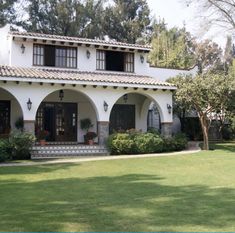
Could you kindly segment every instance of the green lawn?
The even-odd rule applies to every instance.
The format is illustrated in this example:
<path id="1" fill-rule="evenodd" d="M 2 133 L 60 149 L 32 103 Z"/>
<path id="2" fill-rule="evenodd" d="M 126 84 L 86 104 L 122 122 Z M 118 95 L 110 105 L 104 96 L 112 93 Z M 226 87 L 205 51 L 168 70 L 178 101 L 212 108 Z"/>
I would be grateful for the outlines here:
<path id="1" fill-rule="evenodd" d="M 0 167 L 0 231 L 139 231 L 235 231 L 235 144 L 224 144 L 219 146 L 217 150 L 189 155 L 164 157 L 134 159 L 77 163 L 78 164 L 37 165 L 28 167 Z"/>

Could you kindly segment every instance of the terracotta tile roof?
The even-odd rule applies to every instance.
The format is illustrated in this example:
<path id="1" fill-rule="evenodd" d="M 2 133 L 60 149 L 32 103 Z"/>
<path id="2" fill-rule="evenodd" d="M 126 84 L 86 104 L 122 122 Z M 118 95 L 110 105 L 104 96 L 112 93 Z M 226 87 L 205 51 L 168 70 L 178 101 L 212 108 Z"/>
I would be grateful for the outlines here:
<path id="1" fill-rule="evenodd" d="M 85 84 L 88 83 L 100 83 L 101 85 L 110 84 L 117 87 L 119 83 L 120 84 L 133 85 L 137 87 L 146 86 L 150 86 L 153 88 L 161 86 L 164 90 L 164 87 L 169 87 L 166 89 L 176 89 L 172 84 L 165 82 L 158 81 L 157 79 L 148 76 L 144 76 L 132 74 L 128 74 L 124 73 L 122 74 L 118 73 L 94 72 L 87 72 L 64 70 L 55 69 L 33 68 L 25 68 L 5 66 L 0 66 L 0 78 L 7 78 L 3 80 L 7 80 L 8 78 L 12 78 L 23 79 L 37 79 L 43 81 L 43 80 L 60 81 L 64 81 L 64 82 L 68 81 L 81 82 Z"/>
<path id="2" fill-rule="evenodd" d="M 81 43 L 88 44 L 112 46 L 116 46 L 126 48 L 131 48 L 135 49 L 142 50 L 150 51 L 151 47 L 152 46 L 145 45 L 133 44 L 118 42 L 114 40 L 106 41 L 105 40 L 93 39 L 84 38 L 72 37 L 56 35 L 46 34 L 37 33 L 25 32 L 21 32 L 11 31 L 10 34 L 16 37 L 20 37 L 24 38 L 25 37 L 29 37 L 33 39 L 41 39 L 56 40 L 68 42 Z"/>

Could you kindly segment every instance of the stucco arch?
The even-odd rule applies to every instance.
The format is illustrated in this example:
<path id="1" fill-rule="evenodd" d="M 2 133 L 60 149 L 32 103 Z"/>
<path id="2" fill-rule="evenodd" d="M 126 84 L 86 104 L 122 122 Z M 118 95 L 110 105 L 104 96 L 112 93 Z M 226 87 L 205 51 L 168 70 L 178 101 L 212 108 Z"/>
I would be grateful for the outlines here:
<path id="1" fill-rule="evenodd" d="M 158 96 L 161 96 L 161 93 L 155 96 L 144 92 L 127 91 L 122 93 L 121 93 L 117 96 L 116 101 L 112 104 L 112 108 L 110 108 L 110 112 L 109 119 L 110 123 L 112 126 L 110 129 L 111 131 L 113 126 L 112 122 L 111 118 L 113 112 L 112 112 L 114 105 L 118 103 L 121 104 L 128 104 L 135 105 L 135 128 L 143 131 L 147 131 L 147 124 L 148 112 L 150 104 L 153 102 L 156 106 L 158 110 L 160 117 L 161 120 L 165 118 L 166 118 L 165 114 L 170 114 L 163 111 L 164 105 L 164 104 L 158 102 Z M 130 101 L 124 102 L 123 98 L 126 93 L 130 97 Z M 116 121 L 115 119 L 114 122 Z"/>
<path id="2" fill-rule="evenodd" d="M 121 97 L 122 97 L 126 94 L 135 94 L 140 95 L 146 97 L 146 99 L 142 107 L 141 112 L 140 114 L 142 115 L 144 111 L 148 108 L 150 103 L 153 102 L 155 103 L 158 109 L 161 119 L 163 120 L 165 119 L 164 115 L 163 106 L 158 102 L 158 98 L 155 96 L 150 94 L 143 91 L 144 92 L 137 92 L 130 90 L 131 91 L 127 91 L 120 93 L 118 93 L 113 100 L 113 101 L 110 105 L 110 114 L 111 112 L 113 107 Z M 149 100 L 151 102 L 148 104 Z M 110 115 L 109 116 L 110 118 Z"/>
<path id="3" fill-rule="evenodd" d="M 93 98 L 90 97 L 84 90 L 80 89 L 73 88 L 64 86 L 65 87 L 54 87 L 53 89 L 49 88 L 45 90 L 41 93 L 40 92 L 40 97 L 36 100 L 34 102 L 32 101 L 34 105 L 34 120 L 36 117 L 37 111 L 41 103 L 50 95 L 61 90 L 68 91 L 70 91 L 74 93 L 78 93 L 84 96 L 89 102 L 92 106 L 95 112 L 97 120 L 98 121 L 100 116 L 99 115 L 99 110 L 98 112 L 97 107 L 94 102 Z"/>
<path id="4" fill-rule="evenodd" d="M 0 101 L 10 101 L 10 126 L 9 124 L 10 129 L 14 129 L 15 127 L 15 123 L 19 118 L 23 118 L 23 113 L 21 104 L 15 95 L 9 90 L 8 89 L 1 86 L 0 89 Z"/>

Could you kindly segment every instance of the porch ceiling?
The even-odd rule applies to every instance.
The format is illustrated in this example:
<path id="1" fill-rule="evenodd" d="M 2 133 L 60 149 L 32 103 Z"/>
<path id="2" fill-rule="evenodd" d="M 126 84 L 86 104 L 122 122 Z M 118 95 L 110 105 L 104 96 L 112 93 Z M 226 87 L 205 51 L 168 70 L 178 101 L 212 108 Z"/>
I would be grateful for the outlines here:
<path id="1" fill-rule="evenodd" d="M 103 85 L 121 87 L 129 86 L 133 87 L 157 89 L 168 89 L 173 90 L 177 88 L 170 83 L 158 81 L 158 80 L 149 76 L 144 76 L 132 74 L 123 73 L 99 72 L 85 72 L 70 70 L 54 69 L 32 68 L 25 68 L 5 66 L 0 66 L 0 80 L 11 81 L 17 81 L 44 82 L 49 83 L 47 82 L 70 84 L 95 85 Z"/>

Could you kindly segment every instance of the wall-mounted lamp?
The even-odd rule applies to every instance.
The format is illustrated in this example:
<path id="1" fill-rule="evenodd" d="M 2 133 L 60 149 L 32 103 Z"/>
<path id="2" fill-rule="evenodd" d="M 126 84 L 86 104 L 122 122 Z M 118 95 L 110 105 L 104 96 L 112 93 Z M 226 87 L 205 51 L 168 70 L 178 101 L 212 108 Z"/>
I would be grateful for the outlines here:
<path id="1" fill-rule="evenodd" d="M 27 104 L 27 107 L 29 111 L 30 111 L 32 107 L 32 103 L 29 97 Z"/>
<path id="2" fill-rule="evenodd" d="M 86 53 L 87 59 L 89 59 L 91 54 L 89 50 L 87 50 Z"/>
<path id="3" fill-rule="evenodd" d="M 106 111 L 107 113 L 108 107 L 108 105 L 106 101 L 104 101 L 103 105 L 105 113 Z"/>
<path id="4" fill-rule="evenodd" d="M 141 53 L 140 58 L 141 63 L 144 63 L 144 57 Z"/>
<path id="5" fill-rule="evenodd" d="M 168 113 L 171 114 L 172 110 L 172 106 L 169 104 L 167 104 Z"/>
<path id="6" fill-rule="evenodd" d="M 59 97 L 61 101 L 63 100 L 64 96 L 64 92 L 65 91 L 61 90 L 59 92 Z"/>
<path id="7" fill-rule="evenodd" d="M 20 48 L 21 48 L 21 51 L 23 55 L 25 51 L 25 47 L 23 43 Z"/>
<path id="8" fill-rule="evenodd" d="M 124 102 L 127 103 L 128 97 L 128 95 L 126 93 L 123 97 Z"/>

